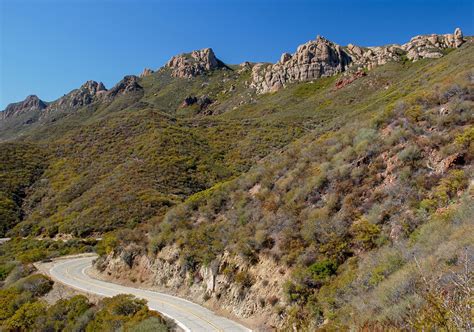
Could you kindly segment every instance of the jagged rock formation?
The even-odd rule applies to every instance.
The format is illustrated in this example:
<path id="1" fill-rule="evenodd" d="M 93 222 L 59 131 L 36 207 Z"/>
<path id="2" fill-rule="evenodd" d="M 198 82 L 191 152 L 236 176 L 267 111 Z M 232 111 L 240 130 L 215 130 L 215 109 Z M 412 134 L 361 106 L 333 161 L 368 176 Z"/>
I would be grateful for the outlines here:
<path id="1" fill-rule="evenodd" d="M 298 47 L 297 51 L 293 55 L 286 53 L 282 55 L 280 61 L 273 65 L 265 64 L 256 64 L 252 70 L 252 81 L 251 86 L 255 88 L 259 94 L 274 91 L 286 86 L 288 83 L 306 81 L 326 76 L 331 76 L 353 68 L 357 70 L 365 69 L 369 70 L 376 66 L 385 64 L 391 61 L 401 61 L 404 57 L 414 61 L 425 58 L 438 58 L 443 56 L 443 49 L 460 47 L 464 42 L 462 31 L 458 27 L 453 34 L 435 35 L 422 35 L 414 37 L 407 43 L 400 45 L 395 44 L 386 46 L 374 47 L 362 47 L 351 44 L 344 48 L 319 36 L 314 41 L 310 41 Z"/>
<path id="2" fill-rule="evenodd" d="M 258 92 L 264 92 L 275 91 L 283 87 L 289 83 L 314 79 L 326 76 L 331 76 L 344 71 L 351 62 L 351 58 L 343 51 L 342 47 L 322 37 L 318 36 L 315 41 L 310 41 L 298 47 L 296 53 L 292 55 L 284 52 L 279 62 L 273 65 L 258 64 L 253 67 L 252 72 L 252 76 L 253 82 L 251 86 L 255 87 Z"/>
<path id="3" fill-rule="evenodd" d="M 126 76 L 118 83 L 112 88 L 108 91 L 106 95 L 108 99 L 110 99 L 118 95 L 124 94 L 132 92 L 140 91 L 144 90 L 142 86 L 138 84 L 138 77 L 134 75 L 129 75 L 127 76 Z"/>
<path id="4" fill-rule="evenodd" d="M 148 68 L 144 68 L 144 69 L 140 75 L 139 77 L 141 78 L 151 75 L 153 72 L 154 74 L 154 71 Z"/>
<path id="5" fill-rule="evenodd" d="M 0 119 L 4 119 L 17 116 L 32 111 L 41 111 L 47 108 L 47 104 L 35 95 L 29 95 L 25 100 L 16 103 L 12 103 L 7 106 L 3 112 L 0 112 Z"/>
<path id="6" fill-rule="evenodd" d="M 201 50 L 197 50 L 190 53 L 177 55 L 171 58 L 165 66 L 172 69 L 171 75 L 174 77 L 185 78 L 189 78 L 197 76 L 214 69 L 225 67 L 225 66 L 221 61 L 217 59 L 212 49 L 210 48 L 206 48 Z"/>

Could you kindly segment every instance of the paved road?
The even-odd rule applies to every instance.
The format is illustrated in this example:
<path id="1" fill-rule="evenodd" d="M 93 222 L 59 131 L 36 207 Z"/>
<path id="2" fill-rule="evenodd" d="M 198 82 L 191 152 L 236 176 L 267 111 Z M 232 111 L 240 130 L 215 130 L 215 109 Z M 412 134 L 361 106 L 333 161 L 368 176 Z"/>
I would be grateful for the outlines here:
<path id="1" fill-rule="evenodd" d="M 120 294 L 131 294 L 139 298 L 147 299 L 149 308 L 159 312 L 172 319 L 185 331 L 233 331 L 238 332 L 250 330 L 241 325 L 226 318 L 218 316 L 211 311 L 201 306 L 180 298 L 162 293 L 123 286 L 108 282 L 101 281 L 90 277 L 84 272 L 91 266 L 92 260 L 96 257 L 90 256 L 88 257 L 74 258 L 56 262 L 50 270 L 51 276 L 58 281 L 71 287 L 90 293 L 108 297 Z"/>

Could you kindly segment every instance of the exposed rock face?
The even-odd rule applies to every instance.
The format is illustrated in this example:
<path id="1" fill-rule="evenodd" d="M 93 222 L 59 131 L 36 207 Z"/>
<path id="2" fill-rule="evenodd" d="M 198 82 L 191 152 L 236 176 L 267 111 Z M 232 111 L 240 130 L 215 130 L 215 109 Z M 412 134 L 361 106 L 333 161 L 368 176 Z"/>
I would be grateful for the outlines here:
<path id="1" fill-rule="evenodd" d="M 102 98 L 107 91 L 103 83 L 90 80 L 86 82 L 79 88 L 74 90 L 55 101 L 51 103 L 43 113 L 40 118 L 44 118 L 48 116 L 48 115 L 57 111 L 71 111 L 90 104 Z"/>
<path id="2" fill-rule="evenodd" d="M 258 92 L 264 92 L 275 91 L 287 85 L 288 83 L 311 80 L 326 76 L 331 76 L 339 73 L 345 70 L 352 60 L 342 49 L 339 45 L 333 43 L 322 37 L 318 36 L 315 41 L 310 41 L 298 47 L 296 53 L 292 55 L 284 52 L 279 62 L 273 65 L 258 64 L 252 68 L 252 86 L 256 88 Z"/>
<path id="3" fill-rule="evenodd" d="M 346 51 L 349 55 L 353 61 L 353 65 L 358 67 L 359 69 L 364 68 L 371 69 L 376 66 L 385 64 L 392 61 L 401 61 L 402 57 L 406 52 L 398 45 L 391 45 L 387 46 L 375 47 L 362 48 L 353 44 L 349 44 L 346 49 Z"/>
<path id="4" fill-rule="evenodd" d="M 71 108 L 75 108 L 87 105 L 91 103 L 95 100 L 101 95 L 106 92 L 106 89 L 102 82 L 88 81 L 79 88 L 80 89 L 75 89 L 65 96 L 59 99 L 53 103 L 51 108 L 67 109 Z"/>
<path id="5" fill-rule="evenodd" d="M 354 70 L 367 69 L 393 61 L 400 61 L 405 57 L 414 61 L 424 58 L 438 58 L 443 56 L 443 50 L 447 48 L 457 48 L 464 43 L 462 32 L 458 27 L 453 34 L 437 35 L 424 35 L 413 37 L 408 43 L 401 45 L 392 45 L 376 47 L 361 47 L 351 44 L 344 48 L 319 36 L 314 41 L 310 41 L 298 47 L 297 51 L 292 55 L 288 53 L 283 53 L 278 63 L 272 65 L 259 63 L 252 68 L 252 79 L 251 86 L 255 88 L 259 94 L 274 91 L 286 86 L 288 83 L 306 81 L 326 76 L 331 76 L 353 68 Z"/>
<path id="6" fill-rule="evenodd" d="M 107 92 L 107 96 L 108 98 L 112 98 L 118 95 L 120 95 L 132 92 L 141 91 L 143 90 L 143 87 L 138 84 L 138 77 L 134 75 L 128 75 L 123 78 L 123 79 Z"/>
<path id="7" fill-rule="evenodd" d="M 413 37 L 409 42 L 401 46 L 407 53 L 408 60 L 416 60 L 424 58 L 438 58 L 443 56 L 442 50 L 448 48 L 455 48 L 460 47 L 464 42 L 462 30 L 457 28 L 453 34 L 435 35 L 437 34 L 427 35 L 421 35 Z"/>
<path id="8" fill-rule="evenodd" d="M 144 68 L 144 69 L 140 75 L 139 77 L 141 78 L 151 75 L 153 72 L 154 74 L 154 71 L 148 68 Z"/>
<path id="9" fill-rule="evenodd" d="M 3 112 L 0 112 L 0 119 L 4 119 L 12 117 L 18 116 L 27 112 L 34 111 L 40 111 L 44 110 L 47 106 L 47 104 L 35 95 L 30 95 L 24 100 L 20 102 L 14 103 L 9 104 Z"/>
<path id="10" fill-rule="evenodd" d="M 113 253 L 106 257 L 98 259 L 95 263 L 97 277 L 127 285 L 137 285 L 130 280 L 135 280 L 145 287 L 157 290 L 165 290 L 181 297 L 188 297 L 212 309 L 224 310 L 255 325 L 281 327 L 282 317 L 275 312 L 273 305 L 287 305 L 281 291 L 283 284 L 290 276 L 290 271 L 281 269 L 280 265 L 271 259 L 263 256 L 259 257 L 259 264 L 251 265 L 241 257 L 230 255 L 227 251 L 220 255 L 206 267 L 202 266 L 196 271 L 190 271 L 183 267 L 179 260 L 179 249 L 175 247 L 165 247 L 154 257 L 132 252 L 126 255 L 117 253 Z M 247 275 L 251 281 L 245 285 L 235 281 L 235 276 L 240 273 Z M 123 259 L 128 256 L 132 259 Z M 266 305 L 262 306 L 263 301 Z"/>
<path id="11" fill-rule="evenodd" d="M 169 60 L 166 66 L 172 69 L 172 76 L 175 77 L 185 78 L 189 78 L 204 74 L 204 73 L 214 69 L 220 68 L 225 66 L 221 61 L 217 59 L 212 49 L 210 48 L 205 48 L 207 49 L 197 50 L 187 54 L 183 54 L 175 56 Z"/>

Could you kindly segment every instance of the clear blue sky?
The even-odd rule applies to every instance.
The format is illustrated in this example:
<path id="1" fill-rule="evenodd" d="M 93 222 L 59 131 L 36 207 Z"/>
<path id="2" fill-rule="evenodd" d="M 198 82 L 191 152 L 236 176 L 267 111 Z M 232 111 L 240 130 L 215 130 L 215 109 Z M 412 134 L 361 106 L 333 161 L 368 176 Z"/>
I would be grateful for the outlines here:
<path id="1" fill-rule="evenodd" d="M 225 0 L 217 1 L 197 0 L 193 1 L 85 0 L 0 0 L 0 110 L 9 103 L 21 100 L 32 93 L 47 101 L 54 100 L 90 79 L 101 81 L 109 88 L 127 74 L 138 74 L 144 67 L 159 68 L 174 54 L 211 46 L 219 58 L 231 64 L 247 61 L 276 61 L 283 51 L 294 52 L 297 46 L 320 34 L 340 44 L 354 43 L 365 46 L 407 42 L 413 35 L 431 33 L 450 33 L 459 25 L 466 35 L 474 35 L 474 1 L 425 1 L 409 0 L 387 1 L 291 1 Z"/>

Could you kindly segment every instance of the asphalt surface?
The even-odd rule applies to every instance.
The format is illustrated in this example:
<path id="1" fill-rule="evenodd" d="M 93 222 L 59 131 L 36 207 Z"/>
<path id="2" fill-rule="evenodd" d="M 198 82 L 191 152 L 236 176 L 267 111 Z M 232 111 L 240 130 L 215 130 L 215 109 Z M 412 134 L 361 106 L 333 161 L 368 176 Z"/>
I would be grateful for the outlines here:
<path id="1" fill-rule="evenodd" d="M 211 311 L 201 306 L 181 298 L 162 293 L 129 287 L 94 279 L 86 274 L 86 270 L 91 267 L 94 256 L 74 258 L 64 260 L 60 260 L 54 263 L 50 270 L 51 276 L 58 281 L 73 288 L 89 293 L 109 297 L 121 294 L 130 294 L 148 301 L 148 305 L 150 309 L 155 310 L 172 319 L 185 331 L 227 331 L 231 332 L 250 331 L 250 330 L 239 324 L 231 320 L 217 315 Z"/>

